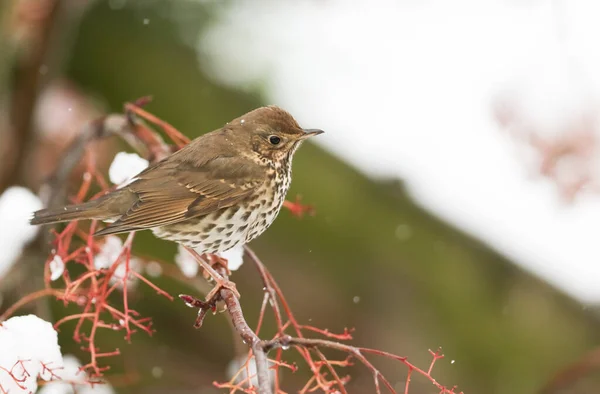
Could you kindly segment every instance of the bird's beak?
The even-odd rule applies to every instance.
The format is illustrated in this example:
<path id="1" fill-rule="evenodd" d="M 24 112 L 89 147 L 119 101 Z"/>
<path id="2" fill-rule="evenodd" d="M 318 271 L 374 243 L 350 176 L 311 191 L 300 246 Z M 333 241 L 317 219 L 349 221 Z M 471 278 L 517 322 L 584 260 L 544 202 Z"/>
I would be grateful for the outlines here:
<path id="1" fill-rule="evenodd" d="M 318 129 L 303 129 L 304 133 L 301 137 L 299 138 L 303 140 L 313 136 L 314 136 L 325 133 L 323 132 L 325 131 Z"/>

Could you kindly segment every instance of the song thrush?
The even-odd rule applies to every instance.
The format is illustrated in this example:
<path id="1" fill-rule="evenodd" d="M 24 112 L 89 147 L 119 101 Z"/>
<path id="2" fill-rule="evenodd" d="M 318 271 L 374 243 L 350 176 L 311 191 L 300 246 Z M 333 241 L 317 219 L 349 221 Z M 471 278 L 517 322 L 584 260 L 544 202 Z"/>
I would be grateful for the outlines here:
<path id="1" fill-rule="evenodd" d="M 293 154 L 305 139 L 324 132 L 314 129 L 302 129 L 289 113 L 274 105 L 256 109 L 228 123 L 223 127 L 199 137 L 175 153 L 139 173 L 131 183 L 89 202 L 57 208 L 44 209 L 34 213 L 31 224 L 44 224 L 83 219 L 97 219 L 112 223 L 95 234 L 103 235 L 150 229 L 157 237 L 177 242 L 194 249 L 200 254 L 223 252 L 237 245 L 248 243 L 263 233 L 272 223 L 280 210 L 291 181 L 291 166 Z"/>

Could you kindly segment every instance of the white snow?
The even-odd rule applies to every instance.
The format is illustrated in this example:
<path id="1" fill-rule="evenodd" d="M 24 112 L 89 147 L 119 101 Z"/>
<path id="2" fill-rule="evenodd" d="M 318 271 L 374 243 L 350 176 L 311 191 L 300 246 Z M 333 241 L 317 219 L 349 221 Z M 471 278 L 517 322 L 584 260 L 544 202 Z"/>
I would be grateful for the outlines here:
<path id="1" fill-rule="evenodd" d="M 135 176 L 148 167 L 149 162 L 135 153 L 120 152 L 115 155 L 109 169 L 109 178 L 112 183 L 118 185 L 120 187 L 124 186 L 133 180 Z"/>
<path id="2" fill-rule="evenodd" d="M 57 373 L 63 365 L 63 359 L 57 341 L 57 333 L 51 324 L 33 315 L 13 317 L 0 324 L 0 392 L 7 392 L 12 394 L 36 392 L 38 378 L 48 381 L 52 378 L 52 373 Z M 9 375 L 9 370 L 19 382 Z"/>
<path id="3" fill-rule="evenodd" d="M 6 189 L 0 196 L 0 278 L 7 272 L 16 261 L 21 254 L 23 249 L 27 243 L 34 239 L 39 230 L 39 226 L 33 226 L 28 223 L 34 211 L 42 208 L 42 204 L 39 198 L 26 188 L 16 186 Z"/>
<path id="4" fill-rule="evenodd" d="M 182 245 L 178 245 L 177 253 L 176 254 L 174 260 L 177 265 L 184 275 L 189 278 L 195 277 L 197 274 L 199 269 L 199 265 L 192 254 L 189 253 Z"/>
<path id="5" fill-rule="evenodd" d="M 593 90 L 586 80 L 586 75 L 581 73 L 573 59 L 564 56 L 558 47 L 549 47 L 539 54 L 539 59 L 531 64 L 528 64 L 506 83 L 508 84 L 500 90 L 505 99 L 513 102 L 516 110 L 525 117 L 523 127 L 533 128 L 549 137 L 553 137 L 560 133 L 576 119 L 584 117 L 597 106 L 597 99 Z"/>
<path id="6" fill-rule="evenodd" d="M 94 257 L 94 267 L 97 269 L 107 269 L 111 267 L 115 264 L 118 264 L 110 280 L 111 285 L 112 284 L 119 282 L 119 288 L 122 288 L 122 280 L 125 276 L 126 268 L 126 259 L 125 255 L 121 255 L 124 247 L 123 241 L 117 236 L 113 235 L 104 236 L 105 241 L 100 248 L 99 252 Z M 139 259 L 131 255 L 129 263 L 129 269 L 138 272 L 140 272 L 143 266 Z M 129 290 L 133 289 L 137 283 L 136 279 L 134 275 L 129 274 L 128 278 L 127 278 Z"/>
<path id="7" fill-rule="evenodd" d="M 51 274 L 51 281 L 54 281 L 61 277 L 64 271 L 65 267 L 65 265 L 61 257 L 57 255 L 55 255 L 51 261 L 49 265 L 50 270 Z"/>
<path id="8" fill-rule="evenodd" d="M 131 256 L 129 263 L 129 268 L 130 272 L 127 278 L 127 286 L 128 291 L 134 290 L 136 288 L 138 281 L 136 276 L 131 274 L 131 271 L 139 272 L 142 270 L 143 266 L 141 262 L 138 258 Z M 118 288 L 123 289 L 123 280 L 126 274 L 126 260 L 127 259 L 123 258 L 115 270 L 113 275 L 110 279 L 109 283 L 113 284 L 118 282 Z"/>
<path id="9" fill-rule="evenodd" d="M 321 127 L 327 133 L 314 140 L 372 177 L 401 177 L 416 200 L 424 207 L 499 250 L 514 261 L 585 302 L 600 301 L 600 250 L 596 244 L 600 228 L 600 196 L 581 195 L 573 205 L 566 206 L 558 194 L 553 180 L 532 180 L 515 151 L 515 146 L 494 117 L 493 104 L 498 97 L 511 89 L 521 108 L 548 139 L 561 134 L 572 119 L 592 107 L 597 112 L 600 89 L 600 56 L 596 37 L 600 36 L 600 3 L 594 0 L 508 2 L 504 1 L 433 0 L 425 2 L 381 0 L 358 2 L 335 0 L 323 2 L 234 2 L 220 9 L 219 18 L 199 41 L 199 61 L 218 81 L 234 86 L 262 86 L 264 97 L 290 111 L 304 127 Z"/>
<path id="10" fill-rule="evenodd" d="M 84 371 L 80 371 L 81 364 L 77 358 L 71 355 L 66 355 L 64 358 L 64 368 L 55 373 L 62 381 L 53 382 L 45 385 L 38 390 L 36 394 L 86 394 L 90 393 L 95 394 L 112 394 L 115 392 L 109 384 L 94 384 L 93 386 L 88 383 L 88 376 Z"/>
<path id="11" fill-rule="evenodd" d="M 154 278 L 159 277 L 161 276 L 163 272 L 162 267 L 158 262 L 154 261 L 151 261 L 146 263 L 145 270 L 147 275 Z"/>
<path id="12" fill-rule="evenodd" d="M 96 269 L 106 269 L 112 266 L 120 256 L 123 249 L 123 242 L 118 236 L 110 235 L 105 237 L 104 236 L 105 241 L 102 245 L 99 251 L 94 258 L 94 265 Z"/>
<path id="13" fill-rule="evenodd" d="M 195 277 L 197 274 L 200 266 L 193 256 L 181 245 L 179 245 L 177 253 L 175 257 L 175 262 L 186 277 Z M 227 260 L 229 271 L 237 271 L 243 262 L 243 256 L 244 252 L 243 245 L 238 245 L 224 252 L 217 253 L 218 256 Z M 198 250 L 198 253 L 202 254 L 202 250 Z"/>
<path id="14" fill-rule="evenodd" d="M 243 263 L 244 245 L 238 245 L 224 252 L 218 253 L 219 256 L 227 260 L 229 270 L 234 271 L 238 270 Z"/>

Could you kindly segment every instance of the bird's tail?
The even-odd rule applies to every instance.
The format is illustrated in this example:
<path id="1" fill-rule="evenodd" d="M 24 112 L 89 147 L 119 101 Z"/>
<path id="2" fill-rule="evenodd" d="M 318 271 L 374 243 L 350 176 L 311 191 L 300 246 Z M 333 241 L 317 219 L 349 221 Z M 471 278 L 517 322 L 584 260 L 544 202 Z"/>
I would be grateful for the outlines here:
<path id="1" fill-rule="evenodd" d="M 70 205 L 58 208 L 49 208 L 36 211 L 30 220 L 30 224 L 37 225 L 49 224 L 82 219 L 96 219 L 103 220 L 111 218 L 114 214 L 106 210 L 101 207 L 102 199 L 100 199 L 78 204 Z"/>

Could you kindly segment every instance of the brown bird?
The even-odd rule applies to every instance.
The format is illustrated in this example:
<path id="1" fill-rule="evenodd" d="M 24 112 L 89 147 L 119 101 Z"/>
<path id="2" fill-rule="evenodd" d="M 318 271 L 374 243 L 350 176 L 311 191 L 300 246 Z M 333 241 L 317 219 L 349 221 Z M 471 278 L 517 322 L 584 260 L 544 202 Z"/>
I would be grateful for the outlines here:
<path id="1" fill-rule="evenodd" d="M 57 208 L 44 209 L 34 213 L 31 224 L 45 224 L 83 219 L 97 219 L 112 223 L 95 234 L 103 235 L 150 229 L 157 237 L 174 241 L 195 249 L 199 253 L 218 253 L 251 241 L 263 233 L 271 224 L 279 212 L 291 182 L 291 167 L 293 154 L 305 139 L 324 132 L 316 129 L 302 129 L 289 113 L 274 105 L 256 109 L 228 123 L 223 127 L 199 137 L 175 153 L 138 174 L 131 183 L 89 202 Z"/>

